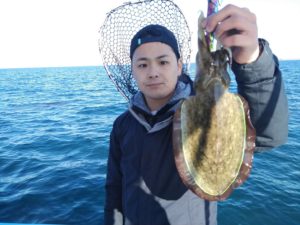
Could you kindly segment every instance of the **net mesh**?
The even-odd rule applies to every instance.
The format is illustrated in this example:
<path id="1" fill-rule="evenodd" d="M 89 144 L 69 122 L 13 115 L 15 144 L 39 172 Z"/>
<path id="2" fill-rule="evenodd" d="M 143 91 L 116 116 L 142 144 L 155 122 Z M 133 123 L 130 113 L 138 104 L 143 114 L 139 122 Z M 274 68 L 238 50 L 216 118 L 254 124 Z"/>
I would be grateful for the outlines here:
<path id="1" fill-rule="evenodd" d="M 166 27 L 174 33 L 177 39 L 182 60 L 184 65 L 183 72 L 186 74 L 189 66 L 191 50 L 191 34 L 186 20 L 180 8 L 171 0 L 144 0 L 142 1 L 128 2 L 114 9 L 108 13 L 103 25 L 101 27 L 99 32 L 100 36 L 99 41 L 99 50 L 102 57 L 102 62 L 108 76 L 113 82 L 117 89 L 127 100 L 138 91 L 137 85 L 132 75 L 131 68 L 131 61 L 129 56 L 130 50 L 130 43 L 133 36 L 142 28 L 150 24 L 159 24 Z"/>

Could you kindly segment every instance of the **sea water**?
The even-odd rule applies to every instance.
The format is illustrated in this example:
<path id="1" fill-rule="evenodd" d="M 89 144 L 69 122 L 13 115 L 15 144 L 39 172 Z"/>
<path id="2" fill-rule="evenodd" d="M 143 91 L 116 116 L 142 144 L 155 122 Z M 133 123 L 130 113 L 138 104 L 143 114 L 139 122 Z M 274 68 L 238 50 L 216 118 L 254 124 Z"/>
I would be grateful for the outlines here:
<path id="1" fill-rule="evenodd" d="M 97 225 L 103 223 L 104 188 L 110 131 L 115 118 L 127 108 L 127 102 L 117 91 L 106 75 L 103 67 L 66 67 L 62 68 L 6 69 L 0 70 L 0 223 L 81 224 Z M 289 136 L 287 144 L 268 152 L 255 154 L 253 169 L 249 178 L 243 185 L 234 191 L 230 198 L 219 204 L 219 212 L 218 219 L 219 225 L 258 225 L 262 224 L 271 225 L 293 225 L 300 224 L 300 116 L 300 61 L 281 61 L 280 66 L 282 70 L 289 102 Z"/>

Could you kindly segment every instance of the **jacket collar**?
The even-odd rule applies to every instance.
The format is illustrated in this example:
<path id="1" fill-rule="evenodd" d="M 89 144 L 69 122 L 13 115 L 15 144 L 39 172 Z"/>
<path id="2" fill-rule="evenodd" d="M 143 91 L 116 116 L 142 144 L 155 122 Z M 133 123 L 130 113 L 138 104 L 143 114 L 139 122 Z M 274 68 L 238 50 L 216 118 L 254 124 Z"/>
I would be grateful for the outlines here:
<path id="1" fill-rule="evenodd" d="M 186 83 L 181 81 L 178 81 L 173 95 L 169 102 L 154 114 L 151 113 L 151 111 L 147 105 L 143 94 L 140 92 L 134 95 L 129 103 L 129 110 L 130 112 L 138 122 L 146 128 L 148 132 L 155 132 L 160 130 L 169 125 L 172 121 L 174 113 L 179 105 L 180 100 L 187 98 L 191 93 L 192 89 L 190 83 Z"/>
<path id="2" fill-rule="evenodd" d="M 162 107 L 158 110 L 156 114 L 158 114 L 162 111 L 166 111 L 166 109 L 175 104 L 181 100 L 189 96 L 191 92 L 191 88 L 189 84 L 181 81 L 178 81 L 175 88 L 175 91 L 172 97 L 167 104 Z M 139 91 L 132 97 L 129 103 L 129 108 L 138 108 L 144 112 L 150 115 L 153 115 L 151 111 L 147 105 L 143 94 Z"/>

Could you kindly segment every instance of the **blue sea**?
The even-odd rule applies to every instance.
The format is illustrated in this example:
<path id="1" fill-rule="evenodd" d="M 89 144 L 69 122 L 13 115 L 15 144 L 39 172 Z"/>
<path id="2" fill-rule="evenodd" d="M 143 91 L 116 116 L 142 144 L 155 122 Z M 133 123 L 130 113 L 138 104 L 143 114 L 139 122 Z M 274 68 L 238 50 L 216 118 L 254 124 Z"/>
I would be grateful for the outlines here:
<path id="1" fill-rule="evenodd" d="M 118 93 L 102 67 L 64 67 L 60 68 L 6 69 L 0 70 L 0 223 L 76 224 L 98 225 L 103 223 L 104 188 L 110 131 L 115 118 L 126 109 L 127 104 L 124 98 Z M 243 185 L 235 190 L 228 200 L 219 203 L 218 225 L 300 225 L 300 61 L 280 61 L 289 101 L 289 136 L 287 144 L 268 152 L 255 154 L 253 169 L 249 178 Z"/>

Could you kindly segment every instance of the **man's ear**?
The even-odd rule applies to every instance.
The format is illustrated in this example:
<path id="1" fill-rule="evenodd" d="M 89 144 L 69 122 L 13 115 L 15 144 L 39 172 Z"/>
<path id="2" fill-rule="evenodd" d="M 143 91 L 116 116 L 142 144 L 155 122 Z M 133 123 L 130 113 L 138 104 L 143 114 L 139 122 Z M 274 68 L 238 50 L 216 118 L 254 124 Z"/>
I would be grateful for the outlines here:
<path id="1" fill-rule="evenodd" d="M 178 75 L 179 77 L 182 73 L 182 71 L 183 65 L 182 60 L 180 57 L 177 61 L 178 69 Z"/>

